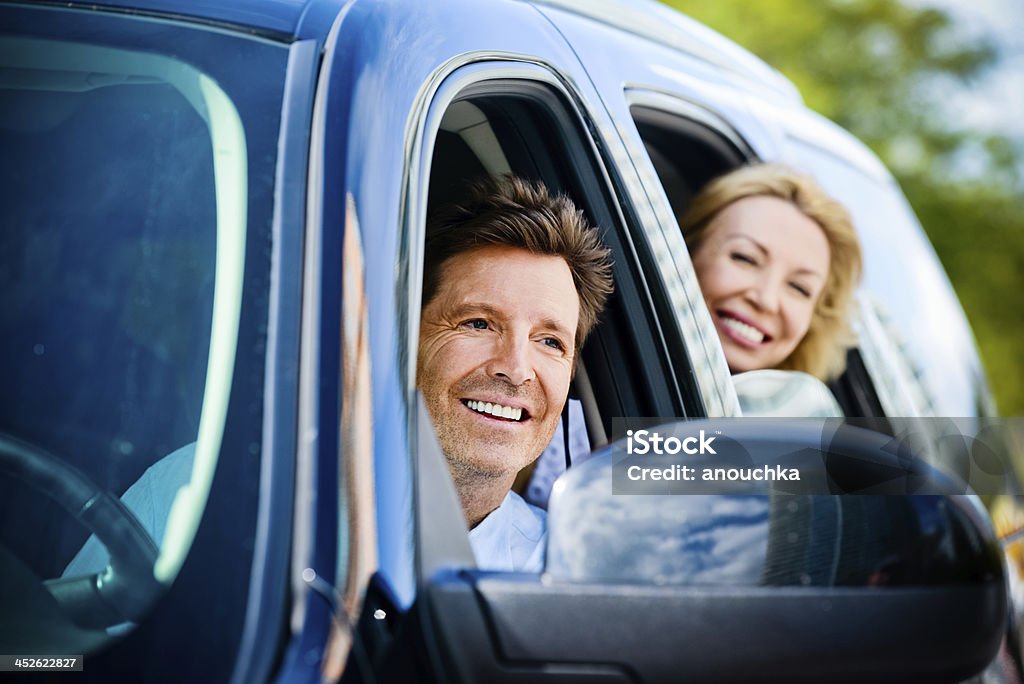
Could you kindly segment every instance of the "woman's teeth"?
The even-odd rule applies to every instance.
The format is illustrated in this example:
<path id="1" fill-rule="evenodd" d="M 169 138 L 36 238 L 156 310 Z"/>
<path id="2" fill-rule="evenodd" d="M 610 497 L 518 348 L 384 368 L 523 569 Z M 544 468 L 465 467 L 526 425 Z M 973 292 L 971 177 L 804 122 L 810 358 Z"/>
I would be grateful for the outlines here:
<path id="1" fill-rule="evenodd" d="M 722 316 L 721 319 L 722 323 L 732 331 L 744 339 L 756 344 L 759 344 L 764 341 L 765 335 L 755 328 L 734 318 Z"/>

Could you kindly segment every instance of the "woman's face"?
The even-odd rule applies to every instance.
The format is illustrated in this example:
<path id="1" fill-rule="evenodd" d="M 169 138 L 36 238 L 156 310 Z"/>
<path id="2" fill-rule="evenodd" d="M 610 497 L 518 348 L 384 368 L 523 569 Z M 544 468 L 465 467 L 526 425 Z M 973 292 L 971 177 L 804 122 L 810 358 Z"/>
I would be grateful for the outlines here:
<path id="1" fill-rule="evenodd" d="M 734 373 L 776 367 L 789 356 L 807 332 L 818 299 L 825 285 L 830 263 L 830 249 L 824 233 L 818 224 L 790 203 L 779 198 L 758 196 L 738 200 L 721 211 L 709 224 L 704 241 L 692 258 L 706 303 L 716 326 L 730 370 Z"/>

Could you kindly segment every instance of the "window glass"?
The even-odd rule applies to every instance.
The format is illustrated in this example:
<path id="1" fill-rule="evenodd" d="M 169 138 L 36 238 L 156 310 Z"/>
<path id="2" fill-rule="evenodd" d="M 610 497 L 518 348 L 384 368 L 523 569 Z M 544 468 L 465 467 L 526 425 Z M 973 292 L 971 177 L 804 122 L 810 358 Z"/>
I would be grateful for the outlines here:
<path id="1" fill-rule="evenodd" d="M 5 389 L 0 398 L 0 574 L 24 599 L 5 610 L 0 651 L 19 645 L 67 653 L 84 653 L 133 628 L 174 581 L 190 549 L 207 506 L 222 447 L 237 449 L 238 434 L 224 434 L 239 369 L 255 403 L 246 451 L 259 455 L 258 401 L 262 350 L 243 308 L 243 289 L 266 287 L 266 263 L 253 259 L 247 224 L 269 227 L 270 180 L 250 181 L 250 153 L 257 150 L 272 167 L 277 114 L 253 122 L 248 97 L 239 104 L 221 85 L 227 66 L 216 77 L 177 55 L 154 54 L 153 22 L 51 12 L 25 12 L 5 25 L 20 27 L 21 35 L 0 35 L 0 205 L 4 206 L 0 236 L 0 361 Z M 164 27 L 163 39 L 197 55 L 216 42 L 187 29 Z M 251 510 L 240 484 L 234 504 L 239 512 Z M 95 29 L 70 36 L 64 27 L 80 22 Z M 31 615 L 37 628 L 6 629 Z"/>

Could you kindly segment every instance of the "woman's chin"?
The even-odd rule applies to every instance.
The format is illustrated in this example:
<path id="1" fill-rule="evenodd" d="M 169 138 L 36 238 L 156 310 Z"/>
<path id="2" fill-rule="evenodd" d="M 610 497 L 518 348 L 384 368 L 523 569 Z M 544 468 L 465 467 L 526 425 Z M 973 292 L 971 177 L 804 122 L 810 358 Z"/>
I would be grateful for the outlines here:
<path id="1" fill-rule="evenodd" d="M 777 365 L 761 355 L 755 353 L 751 353 L 751 350 L 730 350 L 726 349 L 726 360 L 731 374 L 736 374 L 755 370 L 759 370 L 773 368 Z"/>

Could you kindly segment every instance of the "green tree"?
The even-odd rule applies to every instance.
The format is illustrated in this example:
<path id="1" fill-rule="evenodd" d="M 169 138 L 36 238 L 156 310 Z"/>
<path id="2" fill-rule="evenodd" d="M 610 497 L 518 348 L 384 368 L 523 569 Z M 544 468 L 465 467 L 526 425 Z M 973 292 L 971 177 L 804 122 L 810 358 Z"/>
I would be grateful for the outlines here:
<path id="1" fill-rule="evenodd" d="M 1024 331 L 1024 307 L 1017 298 L 1024 287 L 1024 185 L 1021 175 L 1024 155 L 1020 141 L 966 128 L 946 102 L 952 89 L 964 89 L 985 73 L 999 56 L 991 42 L 963 40 L 948 14 L 936 9 L 907 6 L 896 0 L 774 0 L 770 3 L 745 0 L 661 0 L 726 35 L 767 61 L 795 83 L 809 106 L 857 135 L 883 159 L 901 184 L 943 262 L 973 327 L 1002 414 L 1024 416 L 1024 353 L 1020 352 Z"/>

